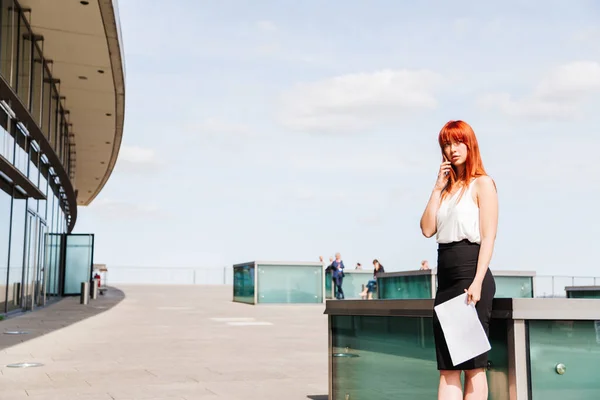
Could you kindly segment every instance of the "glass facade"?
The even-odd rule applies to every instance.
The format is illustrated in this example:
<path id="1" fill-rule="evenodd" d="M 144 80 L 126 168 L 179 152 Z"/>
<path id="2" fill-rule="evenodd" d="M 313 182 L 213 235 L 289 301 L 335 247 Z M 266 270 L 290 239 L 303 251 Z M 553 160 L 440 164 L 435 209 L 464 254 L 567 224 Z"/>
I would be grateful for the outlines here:
<path id="1" fill-rule="evenodd" d="M 68 114 L 65 110 L 58 83 L 52 76 L 52 63 L 44 58 L 42 37 L 33 32 L 28 20 L 35 11 L 23 11 L 16 0 L 0 0 L 0 84 L 13 95 L 0 99 L 0 161 L 4 165 L 0 177 L 0 314 L 16 310 L 28 310 L 45 303 L 50 296 L 60 296 L 64 289 L 60 281 L 61 248 L 67 228 L 68 208 L 66 201 L 60 194 L 63 190 L 55 172 L 59 165 L 50 165 L 50 160 L 58 159 L 67 173 L 71 171 L 69 147 L 69 131 Z M 39 130 L 48 143 L 40 143 L 32 137 L 40 139 Z"/>
<path id="2" fill-rule="evenodd" d="M 333 400 L 358 399 L 382 400 L 387 399 L 408 399 L 423 400 L 437 398 L 437 389 L 439 378 L 437 368 L 431 318 L 413 317 L 347 316 L 331 316 L 332 352 L 332 396 Z M 489 367 L 487 371 L 490 396 L 489 400 L 506 399 L 509 391 L 508 372 L 508 344 L 506 330 L 506 321 L 492 320 L 490 339 L 492 346 L 489 356 Z"/>
<path id="3" fill-rule="evenodd" d="M 259 265 L 257 267 L 257 277 L 258 303 L 323 303 L 323 275 L 324 273 L 322 265 Z"/>

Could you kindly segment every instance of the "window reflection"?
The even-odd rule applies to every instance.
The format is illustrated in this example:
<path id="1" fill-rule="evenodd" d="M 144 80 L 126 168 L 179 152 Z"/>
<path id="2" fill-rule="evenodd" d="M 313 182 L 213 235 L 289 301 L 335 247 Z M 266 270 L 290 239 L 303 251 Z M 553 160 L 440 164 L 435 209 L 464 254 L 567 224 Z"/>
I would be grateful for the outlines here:
<path id="1" fill-rule="evenodd" d="M 10 225 L 11 195 L 0 189 L 0 312 L 5 312 L 6 308 L 6 299 L 8 264 L 8 256 Z"/>
<path id="2" fill-rule="evenodd" d="M 21 300 L 20 296 L 22 284 L 24 246 L 26 207 L 26 200 L 13 198 L 11 225 L 12 229 L 11 236 L 8 281 L 7 311 L 13 310 L 21 307 Z"/>
<path id="3" fill-rule="evenodd" d="M 18 40 L 19 47 L 19 52 L 17 82 L 17 92 L 21 100 L 27 109 L 30 110 L 30 98 L 32 57 L 32 47 L 31 34 L 28 30 L 22 13 L 19 14 L 19 42 Z"/>
<path id="4" fill-rule="evenodd" d="M 2 42 L 0 49 L 0 71 L 9 85 L 13 83 L 14 64 L 16 63 L 16 57 L 13 56 L 13 52 L 16 47 L 13 46 L 13 42 L 16 35 L 15 23 L 16 19 L 16 13 L 13 0 L 3 0 L 1 3 L 0 14 L 1 12 L 1 28 L 0 37 Z"/>
<path id="5" fill-rule="evenodd" d="M 44 65 L 40 49 L 36 46 L 34 46 L 34 55 L 32 77 L 32 88 L 31 109 L 31 113 L 36 123 L 41 127 L 42 117 L 42 106 L 43 100 L 42 96 L 43 92 L 43 81 L 44 77 L 43 68 Z"/>
<path id="6" fill-rule="evenodd" d="M 50 113 L 51 105 L 52 87 L 51 78 L 49 72 L 49 68 L 46 62 L 43 69 L 43 92 L 42 96 L 43 100 L 42 105 L 42 122 L 41 127 L 43 132 L 48 140 L 50 140 L 50 135 L 49 137 L 51 118 L 50 120 L 51 111 Z"/>

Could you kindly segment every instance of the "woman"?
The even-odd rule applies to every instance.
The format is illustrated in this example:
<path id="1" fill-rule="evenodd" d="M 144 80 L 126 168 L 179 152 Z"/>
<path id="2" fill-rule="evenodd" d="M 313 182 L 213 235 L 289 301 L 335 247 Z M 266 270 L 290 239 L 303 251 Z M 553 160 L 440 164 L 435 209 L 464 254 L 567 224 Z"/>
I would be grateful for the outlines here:
<path id="1" fill-rule="evenodd" d="M 372 300 L 373 294 L 376 290 L 377 286 L 377 276 L 385 271 L 383 265 L 382 266 L 376 258 L 373 262 L 374 268 L 373 275 L 373 279 L 369 280 L 364 290 L 360 294 L 362 299 L 368 298 Z"/>
<path id="2" fill-rule="evenodd" d="M 498 221 L 498 202 L 495 183 L 486 173 L 483 166 L 476 137 L 471 127 L 463 121 L 450 121 L 442 128 L 438 138 L 443 157 L 436 182 L 420 223 L 423 235 L 429 238 L 436 234 L 438 245 L 438 287 L 435 301 L 437 305 L 466 292 L 468 302 L 474 303 L 484 330 L 488 334 L 492 303 L 495 292 L 495 281 L 488 267 L 493 253 Z M 440 373 L 438 400 L 463 400 L 460 373 L 465 370 L 465 399 L 470 400 L 488 399 L 488 387 L 485 371 L 488 355 L 485 353 L 459 365 L 453 366 L 440 324 L 434 312 L 433 325 L 438 369 Z"/>

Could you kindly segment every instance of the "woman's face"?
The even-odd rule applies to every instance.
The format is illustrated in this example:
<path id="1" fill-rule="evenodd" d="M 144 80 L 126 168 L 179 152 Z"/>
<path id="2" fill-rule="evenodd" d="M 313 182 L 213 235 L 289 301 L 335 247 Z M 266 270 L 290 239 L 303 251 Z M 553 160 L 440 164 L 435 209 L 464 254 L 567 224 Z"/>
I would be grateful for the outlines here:
<path id="1" fill-rule="evenodd" d="M 378 262 L 374 262 L 373 264 L 375 269 L 378 269 L 379 267 L 379 263 Z"/>
<path id="2" fill-rule="evenodd" d="M 336 253 L 335 257 L 338 262 L 341 258 L 341 254 L 340 253 Z"/>
<path id="3" fill-rule="evenodd" d="M 444 154 L 449 161 L 455 166 L 463 165 L 466 161 L 468 151 L 467 147 L 465 143 L 461 141 L 452 139 L 451 141 L 445 143 L 443 149 Z"/>

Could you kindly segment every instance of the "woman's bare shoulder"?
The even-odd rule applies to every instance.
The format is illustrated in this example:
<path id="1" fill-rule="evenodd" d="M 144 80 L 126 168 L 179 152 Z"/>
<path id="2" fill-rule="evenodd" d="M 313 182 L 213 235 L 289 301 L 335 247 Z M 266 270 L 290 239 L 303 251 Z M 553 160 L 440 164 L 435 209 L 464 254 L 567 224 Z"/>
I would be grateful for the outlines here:
<path id="1" fill-rule="evenodd" d="M 496 192 L 497 190 L 495 181 L 488 175 L 482 175 L 477 178 L 475 182 L 475 186 L 477 190 L 477 192 L 488 191 L 492 191 Z"/>

